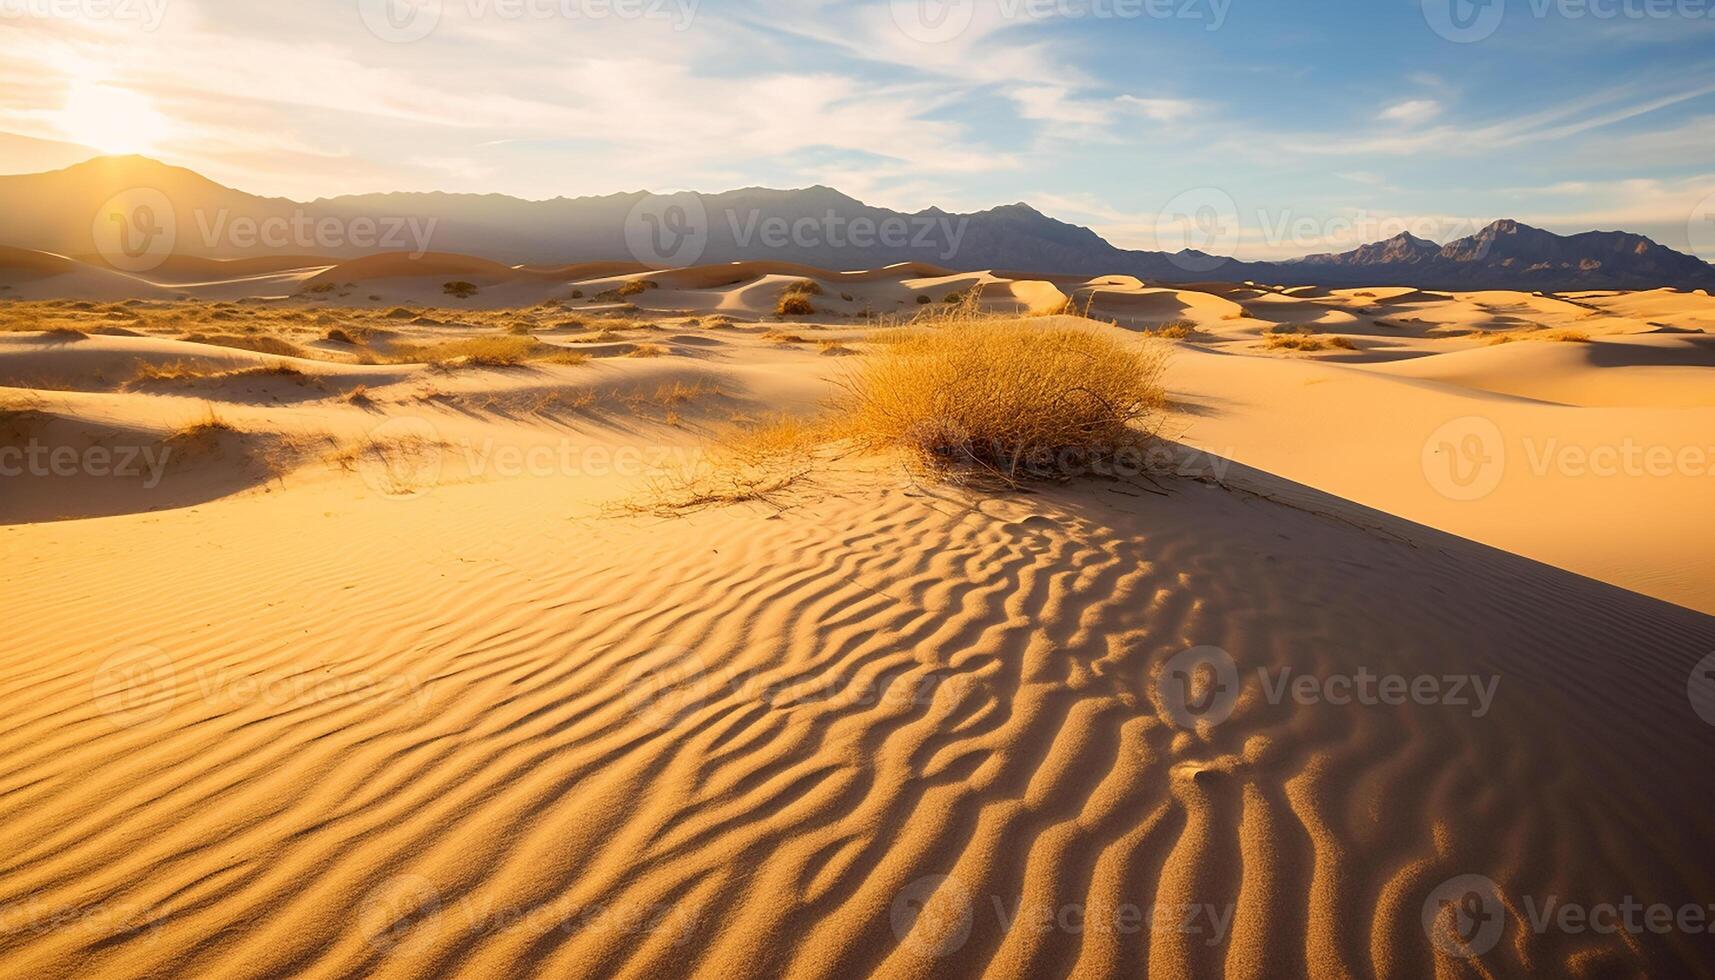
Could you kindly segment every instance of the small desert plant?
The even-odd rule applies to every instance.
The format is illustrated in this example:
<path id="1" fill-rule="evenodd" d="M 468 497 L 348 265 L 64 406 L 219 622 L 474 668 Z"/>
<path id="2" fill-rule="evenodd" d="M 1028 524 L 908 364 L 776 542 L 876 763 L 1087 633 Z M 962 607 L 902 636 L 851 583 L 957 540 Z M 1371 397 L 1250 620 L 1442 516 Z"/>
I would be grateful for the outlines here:
<path id="1" fill-rule="evenodd" d="M 1591 339 L 1588 333 L 1576 330 L 1557 330 L 1545 335 L 1543 339 L 1557 342 L 1588 343 Z"/>
<path id="2" fill-rule="evenodd" d="M 649 343 L 645 343 L 637 346 L 625 356 L 635 358 L 650 358 L 662 356 L 670 353 L 665 346 Z"/>
<path id="3" fill-rule="evenodd" d="M 397 344 L 388 359 L 390 363 L 423 363 L 438 367 L 490 367 L 495 368 L 518 367 L 533 362 L 580 364 L 587 360 L 586 355 L 528 337 L 501 336 L 471 338 L 431 345 Z"/>
<path id="4" fill-rule="evenodd" d="M 920 294 L 915 298 L 915 302 L 919 305 L 928 305 L 933 301 L 928 295 Z"/>
<path id="5" fill-rule="evenodd" d="M 762 339 L 775 343 L 785 345 L 807 343 L 806 338 L 799 334 L 775 330 L 771 330 L 762 334 Z"/>
<path id="6" fill-rule="evenodd" d="M 991 474 L 1009 483 L 1046 468 L 1068 474 L 1135 447 L 1149 438 L 1149 428 L 1165 403 L 1159 379 L 1164 360 L 1160 350 L 1129 344 L 1096 328 L 1042 325 L 1029 321 L 973 320 L 909 335 L 883 347 L 844 380 L 837 405 L 843 428 L 860 448 L 900 448 L 924 463 Z"/>
<path id="7" fill-rule="evenodd" d="M 1142 331 L 1144 335 L 1163 339 L 1184 340 L 1196 335 L 1197 330 L 1196 322 L 1184 319 L 1180 319 L 1161 324 L 1160 326 Z"/>
<path id="8" fill-rule="evenodd" d="M 824 291 L 822 286 L 818 282 L 808 279 L 800 279 L 791 284 L 786 291 L 790 293 L 811 296 L 822 295 Z"/>
<path id="9" fill-rule="evenodd" d="M 208 335 L 197 333 L 190 333 L 181 338 L 186 342 L 248 350 L 255 352 L 277 356 L 308 357 L 308 352 L 292 343 L 270 335 L 234 335 L 230 334 Z"/>
<path id="10" fill-rule="evenodd" d="M 575 299 L 582 299 L 585 295 L 582 289 L 575 289 L 570 293 L 570 298 Z"/>
<path id="11" fill-rule="evenodd" d="M 782 316 L 792 316 L 811 315 L 816 312 L 811 302 L 804 294 L 789 292 L 782 295 L 777 304 L 776 313 Z"/>
<path id="12" fill-rule="evenodd" d="M 1355 345 L 1345 337 L 1337 336 L 1321 336 L 1305 333 L 1272 333 L 1265 336 L 1265 347 L 1269 350 L 1292 350 L 1309 352 L 1330 348 L 1349 350 L 1356 350 Z"/>
<path id="13" fill-rule="evenodd" d="M 467 281 L 458 280 L 448 282 L 443 284 L 443 293 L 456 298 L 466 298 L 476 295 L 480 289 L 474 284 Z"/>
<path id="14" fill-rule="evenodd" d="M 613 292 L 620 297 L 627 297 L 642 294 L 648 290 L 658 288 L 658 283 L 646 279 L 630 280 Z"/>

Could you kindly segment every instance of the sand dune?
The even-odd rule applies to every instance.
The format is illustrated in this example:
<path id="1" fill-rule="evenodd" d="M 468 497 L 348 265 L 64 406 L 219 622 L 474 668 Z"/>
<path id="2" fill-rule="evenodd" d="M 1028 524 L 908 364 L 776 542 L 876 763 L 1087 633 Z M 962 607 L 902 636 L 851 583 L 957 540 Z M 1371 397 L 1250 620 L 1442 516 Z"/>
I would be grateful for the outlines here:
<path id="1" fill-rule="evenodd" d="M 60 269 L 51 301 L 0 302 L 0 449 L 66 449 L 74 467 L 0 476 L 9 642 L 0 651 L 1 966 L 17 976 L 1711 976 L 1706 933 L 1532 928 L 1542 902 L 1709 905 L 1715 868 L 1705 857 L 1715 738 L 1693 671 L 1715 648 L 1715 532 L 1705 518 L 1715 460 L 1709 335 L 1665 332 L 1671 297 L 1158 287 L 1136 281 L 903 268 L 846 274 L 775 262 L 655 271 L 621 263 L 518 270 L 444 255 L 418 267 L 387 255 L 319 272 L 259 269 L 179 292 L 83 266 L 14 255 L 14 265 Z M 1187 320 L 1167 370 L 1173 473 L 976 493 L 925 480 L 885 459 L 844 457 L 782 497 L 667 516 L 643 504 L 731 422 L 814 412 L 895 324 L 974 287 L 985 309 L 1024 316 L 1074 303 L 1113 325 L 1061 319 L 1136 345 L 1142 330 Z M 1493 884 L 1495 927 L 1474 959 L 1447 927 L 1474 874 Z M 1710 467 L 1592 473 L 1597 451 L 1631 444 L 1675 454 L 1707 447 Z M 1367 677 L 1436 684 L 1445 698 L 1341 704 L 1336 683 Z M 816 314 L 775 318 L 779 295 L 808 278 Z M 1269 348 L 1265 332 L 1287 324 L 1333 344 Z M 1496 330 L 1540 339 L 1576 321 L 1592 340 L 1488 342 Z M 441 292 L 451 276 L 482 287 L 462 300 Z"/>

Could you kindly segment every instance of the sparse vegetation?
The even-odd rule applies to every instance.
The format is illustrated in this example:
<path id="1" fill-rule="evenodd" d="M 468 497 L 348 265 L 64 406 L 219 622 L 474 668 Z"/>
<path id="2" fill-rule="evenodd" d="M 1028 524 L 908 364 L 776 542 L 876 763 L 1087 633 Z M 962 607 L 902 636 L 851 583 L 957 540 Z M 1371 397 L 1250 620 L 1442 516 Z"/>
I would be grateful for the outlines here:
<path id="1" fill-rule="evenodd" d="M 614 291 L 614 295 L 621 297 L 627 297 L 639 295 L 649 290 L 659 288 L 659 284 L 651 280 L 643 279 L 635 279 L 627 282 Z"/>
<path id="2" fill-rule="evenodd" d="M 443 294 L 462 299 L 476 295 L 479 291 L 479 287 L 467 281 L 460 280 L 443 283 Z"/>
<path id="3" fill-rule="evenodd" d="M 396 344 L 387 359 L 387 363 L 422 363 L 442 368 L 471 367 L 506 368 L 519 367 L 532 362 L 574 365 L 587 362 L 587 355 L 528 337 L 502 336 L 486 336 L 426 345 L 420 344 Z"/>
<path id="4" fill-rule="evenodd" d="M 1346 350 L 1356 350 L 1356 346 L 1347 338 L 1340 336 L 1322 336 L 1309 333 L 1271 333 L 1264 336 L 1266 350 L 1289 350 L 1305 352 L 1317 351 L 1330 348 Z"/>
<path id="5" fill-rule="evenodd" d="M 816 312 L 814 307 L 806 295 L 788 292 L 782 295 L 777 304 L 776 313 L 782 316 L 795 316 L 812 315 Z"/>
<path id="6" fill-rule="evenodd" d="M 1012 483 L 1045 464 L 1064 469 L 1082 467 L 1142 443 L 1165 401 L 1159 379 L 1164 360 L 1160 351 L 1127 344 L 1096 329 L 1076 326 L 1047 326 L 1029 321 L 971 320 L 938 329 L 915 332 L 879 350 L 846 379 L 837 405 L 839 426 L 859 447 L 902 449 L 924 463 L 961 470 L 975 469 Z"/>
<path id="7" fill-rule="evenodd" d="M 1196 335 L 1198 331 L 1196 322 L 1186 319 L 1178 319 L 1164 323 L 1157 327 L 1145 329 L 1141 332 L 1146 336 L 1162 339 L 1181 340 L 1188 339 Z"/>

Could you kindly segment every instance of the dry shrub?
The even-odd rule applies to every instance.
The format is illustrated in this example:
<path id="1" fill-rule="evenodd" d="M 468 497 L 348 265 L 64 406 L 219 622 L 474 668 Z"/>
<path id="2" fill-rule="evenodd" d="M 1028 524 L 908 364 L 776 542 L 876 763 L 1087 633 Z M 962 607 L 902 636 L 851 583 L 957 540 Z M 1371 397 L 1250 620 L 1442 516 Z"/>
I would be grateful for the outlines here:
<path id="1" fill-rule="evenodd" d="M 971 320 L 909 335 L 881 348 L 844 379 L 836 406 L 841 429 L 861 449 L 902 449 L 928 465 L 986 472 L 1009 482 L 1047 466 L 1079 469 L 1145 442 L 1165 400 L 1159 378 L 1165 361 L 1161 351 L 1128 343 L 1097 328 L 1040 324 L 1032 321 Z"/>
<path id="2" fill-rule="evenodd" d="M 1277 334 L 1265 335 L 1265 349 L 1270 350 L 1319 351 L 1330 347 L 1354 351 L 1356 346 L 1344 337 L 1321 337 L 1311 334 Z"/>
<path id="3" fill-rule="evenodd" d="M 785 345 L 807 343 L 807 339 L 799 334 L 776 330 L 769 330 L 761 335 L 763 340 Z"/>
<path id="4" fill-rule="evenodd" d="M 812 315 L 816 312 L 814 306 L 806 295 L 800 293 L 788 292 L 781 296 L 777 304 L 776 313 L 782 316 L 793 316 Z"/>
<path id="5" fill-rule="evenodd" d="M 1556 342 L 1588 343 L 1591 339 L 1588 333 L 1576 330 L 1558 330 L 1547 334 L 1543 339 Z"/>
<path id="6" fill-rule="evenodd" d="M 635 358 L 649 358 L 663 356 L 670 352 L 664 345 L 645 343 L 638 346 L 624 356 Z"/>
<path id="7" fill-rule="evenodd" d="M 443 283 L 443 293 L 456 298 L 466 298 L 475 295 L 479 292 L 479 287 L 472 283 L 460 280 Z"/>
<path id="8" fill-rule="evenodd" d="M 672 515 L 713 507 L 754 501 L 783 509 L 783 496 L 811 475 L 822 447 L 833 439 L 825 422 L 780 416 L 736 427 L 711 443 L 698 457 L 648 479 L 640 503 L 626 506 L 627 510 Z"/>
<path id="9" fill-rule="evenodd" d="M 614 291 L 614 295 L 621 297 L 627 297 L 641 294 L 649 290 L 658 288 L 659 284 L 651 280 L 643 279 L 635 279 L 627 282 Z"/>
<path id="10" fill-rule="evenodd" d="M 1164 323 L 1157 327 L 1143 330 L 1142 333 L 1146 336 L 1163 339 L 1182 340 L 1190 338 L 1197 334 L 1197 324 L 1193 321 L 1186 319 L 1179 319 Z"/>
<path id="11" fill-rule="evenodd" d="M 186 342 L 233 348 L 278 356 L 301 357 L 308 357 L 309 353 L 302 348 L 290 342 L 277 337 L 266 335 L 243 335 L 190 333 L 181 338 Z"/>
<path id="12" fill-rule="evenodd" d="M 528 337 L 508 336 L 486 336 L 428 345 L 414 344 L 396 344 L 387 359 L 387 363 L 422 363 L 440 367 L 518 367 L 533 362 L 580 364 L 588 360 L 587 355 Z"/>

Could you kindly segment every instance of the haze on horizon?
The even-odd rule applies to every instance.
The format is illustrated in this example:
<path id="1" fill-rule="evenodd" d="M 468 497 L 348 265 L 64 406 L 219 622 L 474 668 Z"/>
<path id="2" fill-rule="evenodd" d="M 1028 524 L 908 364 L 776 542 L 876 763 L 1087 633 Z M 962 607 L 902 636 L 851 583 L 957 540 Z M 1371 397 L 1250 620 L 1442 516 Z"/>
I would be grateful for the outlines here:
<path id="1" fill-rule="evenodd" d="M 0 172 L 61 168 L 96 153 L 143 153 L 249 192 L 300 199 L 394 189 L 497 192 L 535 199 L 628 191 L 827 184 L 873 204 L 912 210 L 933 205 L 967 212 L 1021 199 L 1127 247 L 1156 249 L 1159 215 L 1216 199 L 1232 202 L 1232 235 L 1209 250 L 1257 260 L 1348 248 L 1405 230 L 1444 242 L 1506 215 L 1560 232 L 1622 228 L 1715 260 L 1715 75 L 1710 70 L 1715 4 L 1434 0 L 1285 4 L 1240 0 L 874 0 L 870 2 L 742 0 L 324 0 L 288 5 L 202 0 L 0 0 Z M 1327 37 L 1363 39 L 1331 50 Z"/>

